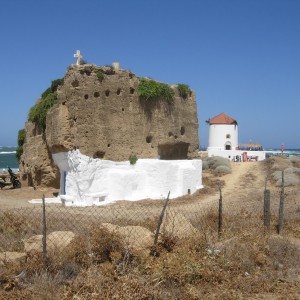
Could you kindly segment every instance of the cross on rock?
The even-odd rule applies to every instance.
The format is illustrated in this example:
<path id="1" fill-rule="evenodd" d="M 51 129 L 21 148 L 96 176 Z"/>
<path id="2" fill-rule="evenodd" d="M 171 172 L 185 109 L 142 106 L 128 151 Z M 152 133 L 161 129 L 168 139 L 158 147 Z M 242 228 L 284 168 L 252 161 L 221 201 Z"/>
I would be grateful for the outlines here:
<path id="1" fill-rule="evenodd" d="M 80 65 L 82 61 L 82 57 L 83 58 L 80 52 L 80 50 L 77 50 L 75 54 L 74 53 L 74 58 L 76 58 L 76 65 Z"/>

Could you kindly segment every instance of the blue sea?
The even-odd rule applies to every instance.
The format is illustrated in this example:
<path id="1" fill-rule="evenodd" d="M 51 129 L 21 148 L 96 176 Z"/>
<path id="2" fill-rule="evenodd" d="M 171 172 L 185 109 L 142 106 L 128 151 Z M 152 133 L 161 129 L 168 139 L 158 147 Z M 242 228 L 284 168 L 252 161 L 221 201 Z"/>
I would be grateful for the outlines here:
<path id="1" fill-rule="evenodd" d="M 284 149 L 284 152 L 283 152 L 285 156 L 300 156 L 300 149 Z M 263 150 L 267 153 L 265 154 L 276 155 L 281 155 L 282 153 L 281 149 L 265 149 Z"/>
<path id="2" fill-rule="evenodd" d="M 18 171 L 19 167 L 18 161 L 16 157 L 16 147 L 0 146 L 0 172 L 5 171 L 7 171 L 7 168 L 10 167 L 14 172 Z"/>

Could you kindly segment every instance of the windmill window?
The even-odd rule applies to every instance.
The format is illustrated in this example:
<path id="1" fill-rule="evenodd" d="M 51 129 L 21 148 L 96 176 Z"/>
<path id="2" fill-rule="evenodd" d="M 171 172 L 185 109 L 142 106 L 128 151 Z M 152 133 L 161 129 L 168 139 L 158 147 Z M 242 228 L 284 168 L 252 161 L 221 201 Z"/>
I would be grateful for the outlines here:
<path id="1" fill-rule="evenodd" d="M 231 137 L 230 133 L 229 135 L 228 133 L 226 136 L 227 139 L 230 139 Z"/>

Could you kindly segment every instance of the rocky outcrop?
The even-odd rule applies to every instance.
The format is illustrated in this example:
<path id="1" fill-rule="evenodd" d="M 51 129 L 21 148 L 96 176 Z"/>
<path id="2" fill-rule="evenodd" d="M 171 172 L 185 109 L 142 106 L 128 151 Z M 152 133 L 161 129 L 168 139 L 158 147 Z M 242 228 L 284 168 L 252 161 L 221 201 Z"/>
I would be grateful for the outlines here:
<path id="1" fill-rule="evenodd" d="M 30 184 L 52 186 L 58 186 L 59 182 L 57 169 L 52 162 L 51 154 L 80 148 L 81 153 L 94 158 L 102 158 L 117 161 L 128 160 L 129 155 L 134 154 L 139 158 L 183 159 L 193 157 L 198 151 L 199 144 L 198 135 L 198 124 L 195 94 L 191 91 L 185 99 L 180 96 L 176 86 L 172 87 L 175 93 L 174 103 L 170 104 L 162 99 L 148 100 L 139 97 L 137 92 L 139 80 L 131 71 L 88 65 L 71 65 L 65 75 L 63 85 L 57 90 L 58 98 L 58 103 L 49 110 L 46 123 L 46 131 L 41 135 L 32 123 L 26 124 L 26 142 L 23 147 L 24 153 L 21 159 L 20 171 L 22 178 Z"/>
<path id="2" fill-rule="evenodd" d="M 20 178 L 23 184 L 26 184 L 33 187 L 42 186 L 55 187 L 55 188 L 59 187 L 59 169 L 55 166 L 45 138 L 45 136 L 35 124 L 31 122 L 27 122 L 25 127 L 26 133 L 26 142 L 23 146 L 23 154 L 21 158 L 19 167 L 20 171 Z"/>

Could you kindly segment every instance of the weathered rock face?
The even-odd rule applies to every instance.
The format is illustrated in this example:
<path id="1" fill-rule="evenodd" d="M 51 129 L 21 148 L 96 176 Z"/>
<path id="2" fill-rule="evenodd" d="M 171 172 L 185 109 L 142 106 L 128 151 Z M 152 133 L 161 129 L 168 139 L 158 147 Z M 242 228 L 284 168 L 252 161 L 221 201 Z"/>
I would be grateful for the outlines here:
<path id="1" fill-rule="evenodd" d="M 20 165 L 21 175 L 25 173 L 35 179 L 35 173 L 38 169 L 42 172 L 41 184 L 46 173 L 46 165 L 51 168 L 55 181 L 57 177 L 57 172 L 53 166 L 50 154 L 79 148 L 81 153 L 96 158 L 102 158 L 117 161 L 127 160 L 130 155 L 134 154 L 139 158 L 183 159 L 194 156 L 198 150 L 198 123 L 195 96 L 193 92 L 185 99 L 179 96 L 178 89 L 174 86 L 175 95 L 174 104 L 169 104 L 162 99 L 150 100 L 141 99 L 137 93 L 139 82 L 138 78 L 132 73 L 126 70 L 114 70 L 109 67 L 100 67 L 93 65 L 71 65 L 66 73 L 63 86 L 58 89 L 58 104 L 51 108 L 47 116 L 46 130 L 44 140 L 37 134 L 31 133 L 33 124 L 27 124 L 27 133 L 22 162 L 24 169 Z M 36 161 L 42 159 L 47 164 L 42 168 L 35 168 Z M 103 78 L 99 79 L 96 72 L 100 69 L 104 72 Z"/>
<path id="2" fill-rule="evenodd" d="M 59 186 L 59 172 L 58 168 L 54 165 L 51 154 L 46 143 L 45 136 L 37 127 L 34 123 L 28 122 L 25 127 L 26 133 L 26 142 L 23 146 L 23 154 L 21 158 L 19 167 L 20 171 L 20 178 L 23 184 L 36 187 L 39 186 L 46 186 L 58 188 Z"/>

